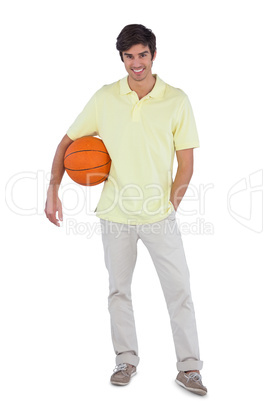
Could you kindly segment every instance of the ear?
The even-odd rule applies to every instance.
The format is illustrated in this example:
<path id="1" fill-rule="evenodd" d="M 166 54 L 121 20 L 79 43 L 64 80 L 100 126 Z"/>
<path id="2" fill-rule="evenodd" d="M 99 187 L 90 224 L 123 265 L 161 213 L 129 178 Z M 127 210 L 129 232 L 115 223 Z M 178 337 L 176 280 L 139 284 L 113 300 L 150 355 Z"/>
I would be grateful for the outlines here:
<path id="1" fill-rule="evenodd" d="M 156 49 L 153 57 L 152 60 L 153 61 L 154 61 L 156 57 L 157 53 Z"/>

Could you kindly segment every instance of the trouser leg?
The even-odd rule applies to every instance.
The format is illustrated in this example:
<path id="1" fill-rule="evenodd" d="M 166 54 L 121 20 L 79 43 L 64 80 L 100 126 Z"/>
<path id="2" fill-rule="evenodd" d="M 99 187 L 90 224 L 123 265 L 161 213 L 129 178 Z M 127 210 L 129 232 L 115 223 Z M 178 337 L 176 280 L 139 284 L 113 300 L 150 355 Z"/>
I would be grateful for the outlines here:
<path id="1" fill-rule="evenodd" d="M 158 274 L 166 301 L 169 313 L 177 358 L 177 367 L 179 371 L 196 370 L 201 370 L 203 363 L 200 359 L 197 330 L 196 325 L 194 308 L 191 295 L 189 273 L 186 261 L 182 242 L 175 216 L 175 212 L 166 219 L 151 225 L 151 229 L 148 231 L 148 224 L 143 234 L 142 226 L 139 235 L 147 248 L 151 256 Z"/>
<path id="2" fill-rule="evenodd" d="M 131 283 L 137 255 L 137 236 L 136 231 L 125 225 L 107 221 L 101 220 L 105 262 L 109 275 L 109 287 L 108 308 L 110 313 L 112 341 L 116 355 L 116 364 L 127 363 L 137 366 L 139 362 L 137 338 L 136 333 L 131 296 Z"/>

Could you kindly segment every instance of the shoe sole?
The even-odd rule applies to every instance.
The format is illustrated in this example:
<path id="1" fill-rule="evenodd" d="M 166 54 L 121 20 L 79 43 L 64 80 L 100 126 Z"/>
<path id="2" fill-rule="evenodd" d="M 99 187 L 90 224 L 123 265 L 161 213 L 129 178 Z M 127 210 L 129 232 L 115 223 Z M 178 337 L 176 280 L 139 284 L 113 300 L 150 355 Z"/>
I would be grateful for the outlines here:
<path id="1" fill-rule="evenodd" d="M 192 388 L 188 387 L 187 387 L 181 382 L 176 379 L 175 382 L 181 386 L 185 389 L 189 391 L 199 395 L 202 396 L 206 395 L 208 393 L 205 390 Z"/>
<path id="2" fill-rule="evenodd" d="M 115 385 L 124 386 L 128 385 L 130 381 L 126 383 L 122 383 L 114 381 L 110 381 L 111 383 L 111 384 Z M 130 379 L 138 373 L 136 372 L 135 372 L 131 374 Z"/>

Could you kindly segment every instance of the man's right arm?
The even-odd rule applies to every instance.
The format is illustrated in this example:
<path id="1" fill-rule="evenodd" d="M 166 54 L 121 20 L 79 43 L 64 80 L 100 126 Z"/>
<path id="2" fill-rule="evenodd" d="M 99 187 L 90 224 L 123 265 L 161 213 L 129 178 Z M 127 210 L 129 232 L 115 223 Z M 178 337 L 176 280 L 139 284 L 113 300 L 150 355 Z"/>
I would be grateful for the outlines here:
<path id="1" fill-rule="evenodd" d="M 60 226 L 60 223 L 63 219 L 62 208 L 62 204 L 58 196 L 58 192 L 62 179 L 65 170 L 64 165 L 64 156 L 66 151 L 68 147 L 73 141 L 66 135 L 62 139 L 57 148 L 54 158 L 52 166 L 51 177 L 49 186 L 47 194 L 47 199 L 45 208 L 45 212 L 47 217 L 51 222 L 57 226 Z M 58 217 L 56 216 L 58 211 Z"/>

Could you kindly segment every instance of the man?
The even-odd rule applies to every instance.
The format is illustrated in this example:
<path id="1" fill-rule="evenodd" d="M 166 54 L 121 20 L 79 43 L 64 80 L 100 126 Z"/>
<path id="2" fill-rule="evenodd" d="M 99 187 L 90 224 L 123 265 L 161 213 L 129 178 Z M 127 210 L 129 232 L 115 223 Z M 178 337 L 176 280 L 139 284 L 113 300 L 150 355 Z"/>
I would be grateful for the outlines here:
<path id="1" fill-rule="evenodd" d="M 133 24 L 125 27 L 118 36 L 116 45 L 126 69 L 128 76 L 117 82 L 103 87 L 96 92 L 64 136 L 57 149 L 52 167 L 52 175 L 47 197 L 46 214 L 50 221 L 59 227 L 59 220 L 63 219 L 61 202 L 58 196 L 58 191 L 64 172 L 63 159 L 65 151 L 73 140 L 86 135 L 99 135 L 103 140 L 112 160 L 110 174 L 104 185 L 96 213 L 101 222 L 105 261 L 109 274 L 109 309 L 111 320 L 112 339 L 116 356 L 116 367 L 110 381 L 116 385 L 127 385 L 134 374 L 139 361 L 137 340 L 131 298 L 131 282 L 137 254 L 137 242 L 140 238 L 149 251 L 158 274 L 166 301 L 169 313 L 177 358 L 178 373 L 176 382 L 188 390 L 204 396 L 208 390 L 202 384 L 200 372 L 203 363 L 200 359 L 194 309 L 191 297 L 189 274 L 175 213 L 185 193 L 193 172 L 193 148 L 198 147 L 199 143 L 193 113 L 187 96 L 184 92 L 165 83 L 156 75 L 152 75 L 152 66 L 156 56 L 156 41 L 154 33 L 142 25 Z M 175 152 L 178 162 L 178 168 L 174 181 L 172 181 L 172 169 Z"/>

